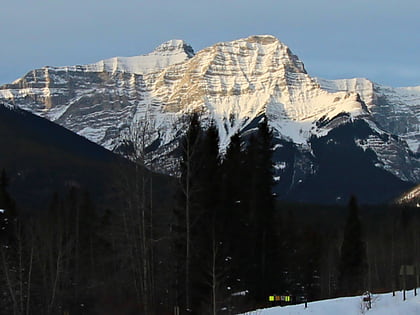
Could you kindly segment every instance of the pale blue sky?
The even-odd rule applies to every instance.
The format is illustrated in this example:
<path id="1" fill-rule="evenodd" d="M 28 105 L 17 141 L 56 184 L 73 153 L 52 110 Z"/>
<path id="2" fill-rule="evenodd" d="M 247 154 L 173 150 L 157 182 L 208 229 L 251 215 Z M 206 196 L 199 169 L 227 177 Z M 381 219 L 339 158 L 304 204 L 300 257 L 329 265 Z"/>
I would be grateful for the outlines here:
<path id="1" fill-rule="evenodd" d="M 340 0 L 261 0 L 257 1 L 243 0 L 148 0 L 0 0 L 0 32 L 1 36 L 0 63 L 0 84 L 10 82 L 29 71 L 46 65 L 58 66 L 90 63 L 115 56 L 129 56 L 148 53 L 161 43 L 170 39 L 183 39 L 192 45 L 196 51 L 221 41 L 227 41 L 258 34 L 272 34 L 288 45 L 294 53 L 298 55 L 311 75 L 328 78 L 366 77 L 379 83 L 396 86 L 420 85 L 420 0 L 351 0 L 345 2 Z"/>

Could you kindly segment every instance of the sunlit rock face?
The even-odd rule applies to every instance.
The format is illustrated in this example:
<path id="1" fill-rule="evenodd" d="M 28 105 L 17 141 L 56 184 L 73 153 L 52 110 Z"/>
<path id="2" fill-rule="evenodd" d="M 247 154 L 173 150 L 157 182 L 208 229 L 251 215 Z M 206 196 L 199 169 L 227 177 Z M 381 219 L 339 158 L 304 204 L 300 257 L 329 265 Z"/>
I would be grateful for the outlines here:
<path id="1" fill-rule="evenodd" d="M 385 131 L 398 136 L 406 141 L 412 152 L 420 154 L 420 86 L 412 87 L 401 87 L 397 88 L 384 86 L 363 78 L 355 78 L 353 79 L 331 80 L 317 79 L 322 88 L 330 92 L 347 91 L 358 93 L 367 106 L 369 112 L 375 122 Z"/>
<path id="2" fill-rule="evenodd" d="M 253 131 L 255 121 L 266 115 L 277 140 L 292 143 L 301 156 L 291 164 L 280 156 L 276 157 L 276 178 L 282 179 L 281 174 L 294 167 L 298 167 L 300 176 L 293 179 L 292 185 L 317 171 L 316 162 L 312 157 L 311 139 L 328 136 L 330 131 L 344 124 L 359 120 L 365 120 L 373 131 L 369 136 L 354 138 L 354 143 L 364 150 L 373 150 L 377 157 L 376 166 L 385 169 L 405 181 L 419 182 L 419 137 L 420 87 L 408 88 L 389 88 L 375 84 L 365 79 L 356 79 L 329 81 L 310 77 L 298 57 L 282 42 L 270 35 L 260 35 L 228 42 L 218 43 L 195 54 L 192 48 L 182 40 L 171 40 L 159 46 L 150 54 L 132 57 L 117 57 L 86 65 L 62 67 L 47 67 L 31 71 L 22 78 L 0 87 L 0 99 L 53 121 L 111 150 L 118 148 L 123 139 L 131 138 L 140 131 L 147 134 L 144 140 L 155 169 L 169 173 L 176 173 L 177 157 L 173 152 L 180 136 L 185 130 L 185 114 L 199 110 L 203 125 L 208 125 L 212 119 L 219 128 L 221 153 L 225 150 L 231 136 L 239 130 Z"/>

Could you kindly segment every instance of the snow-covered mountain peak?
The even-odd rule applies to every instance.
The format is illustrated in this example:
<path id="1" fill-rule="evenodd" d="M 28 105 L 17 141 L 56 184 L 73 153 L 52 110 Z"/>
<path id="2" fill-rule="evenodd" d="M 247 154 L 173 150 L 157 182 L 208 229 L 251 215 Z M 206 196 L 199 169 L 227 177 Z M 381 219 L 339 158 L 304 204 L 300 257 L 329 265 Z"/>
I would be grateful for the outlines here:
<path id="1" fill-rule="evenodd" d="M 148 55 L 159 55 L 164 56 L 181 54 L 185 54 L 190 58 L 194 56 L 195 54 L 193 49 L 189 44 L 182 40 L 174 39 L 163 43 L 154 49 L 154 51 Z"/>
<path id="2" fill-rule="evenodd" d="M 173 64 L 181 63 L 191 58 L 194 54 L 193 48 L 181 40 L 171 40 L 160 45 L 152 52 L 146 55 L 135 56 L 131 57 L 116 57 L 100 61 L 94 64 L 88 65 L 85 66 L 87 71 L 102 72 L 109 72 L 113 73 L 118 72 L 124 72 L 138 74 L 143 74 L 158 71 Z"/>
<path id="3" fill-rule="evenodd" d="M 222 150 L 227 147 L 230 137 L 239 130 L 249 130 L 255 127 L 255 121 L 265 115 L 277 138 L 291 142 L 309 152 L 313 136 L 321 137 L 342 124 L 360 119 L 365 119 L 376 134 L 355 143 L 360 147 L 373 149 L 382 165 L 404 180 L 418 181 L 420 174 L 413 165 L 417 165 L 413 153 L 419 153 L 420 88 L 391 88 L 378 85 L 366 79 L 321 80 L 310 77 L 298 57 L 283 43 L 272 35 L 256 35 L 231 41 L 217 43 L 194 54 L 192 48 L 182 40 L 171 40 L 160 45 L 148 55 L 129 57 L 116 57 L 83 66 L 35 69 L 14 83 L 0 87 L 0 100 L 6 101 L 56 122 L 109 149 L 115 149 L 131 130 L 135 130 L 141 121 L 148 119 L 154 127 L 149 139 L 157 149 L 151 154 L 162 163 L 161 168 L 171 173 L 175 158 L 167 160 L 168 153 L 175 148 L 177 141 L 184 130 L 183 120 L 184 114 L 199 110 L 204 124 L 213 119 L 218 128 L 221 141 L 220 146 Z M 387 137 L 384 132 L 400 137 Z"/>
<path id="4" fill-rule="evenodd" d="M 96 63 L 84 65 L 57 67 L 47 67 L 43 68 L 58 72 L 63 71 L 67 72 L 72 71 L 97 72 L 115 73 L 119 72 L 136 74 L 140 75 L 157 71 L 174 64 L 180 63 L 186 61 L 194 56 L 194 51 L 192 47 L 183 40 L 170 40 L 163 43 L 150 53 L 143 55 L 127 57 L 122 57 L 120 56 L 98 61 Z M 12 83 L 18 83 L 18 79 L 17 81 Z"/>
<path id="5" fill-rule="evenodd" d="M 287 46 L 275 37 L 270 35 L 257 35 L 236 40 L 217 43 L 200 51 L 194 56 L 192 48 L 182 40 L 171 40 L 160 45 L 152 52 L 146 55 L 131 57 L 117 57 L 101 61 L 91 65 L 62 68 L 36 70 L 22 79 L 22 86 L 26 87 L 25 93 L 36 95 L 36 104 L 21 105 L 53 120 L 63 121 L 66 126 L 109 148 L 113 147 L 118 141 L 108 129 L 102 126 L 99 120 L 92 119 L 85 123 L 86 132 L 81 129 L 81 124 L 72 121 L 71 108 L 80 106 L 99 115 L 103 115 L 103 105 L 102 101 L 103 95 L 111 93 L 108 111 L 121 113 L 129 121 L 149 108 L 154 108 L 159 121 L 173 120 L 193 110 L 200 110 L 209 119 L 214 119 L 218 125 L 223 148 L 227 146 L 231 135 L 245 127 L 257 117 L 263 114 L 268 115 L 271 124 L 281 136 L 304 145 L 313 134 L 318 134 L 328 129 L 324 124 L 321 132 L 315 123 L 319 120 L 328 121 L 344 111 L 354 117 L 365 113 L 356 93 L 345 92 L 331 93 L 321 89 L 319 84 L 307 74 L 301 61 Z M 15 99 L 21 98 L 23 90 L 15 90 L 16 86 L 10 87 L 0 93 Z M 65 83 L 71 71 L 72 81 L 81 83 L 75 91 L 67 91 L 69 85 Z M 91 85 L 84 85 L 84 80 L 96 83 L 95 88 Z M 172 140 L 168 133 L 163 143 Z M 162 130 L 168 129 L 162 122 Z M 90 72 L 92 77 L 84 78 Z M 121 121 L 121 125 L 128 126 Z"/>
<path id="6" fill-rule="evenodd" d="M 253 35 L 249 37 L 227 42 L 216 43 L 213 47 L 232 47 L 232 49 L 238 49 L 243 52 L 255 50 L 254 51 L 261 55 L 272 54 L 274 58 L 280 58 L 276 60 L 273 60 L 279 62 L 290 68 L 286 69 L 289 71 L 306 73 L 304 66 L 297 56 L 292 53 L 288 46 L 275 37 L 271 35 Z"/>
<path id="7" fill-rule="evenodd" d="M 166 113 L 181 114 L 195 110 L 199 110 L 215 120 L 219 128 L 222 149 L 227 145 L 231 136 L 261 114 L 267 114 L 273 125 L 282 136 L 304 144 L 316 131 L 316 121 L 321 118 L 328 120 L 343 112 L 351 113 L 353 117 L 364 113 L 363 107 L 356 93 L 341 92 L 337 93 L 330 93 L 321 89 L 318 83 L 307 74 L 301 61 L 290 50 L 286 45 L 272 35 L 259 35 L 227 42 L 221 42 L 200 51 L 188 61 L 167 67 L 163 71 L 150 74 L 144 77 L 151 89 L 151 95 L 155 101 L 159 101 Z"/>

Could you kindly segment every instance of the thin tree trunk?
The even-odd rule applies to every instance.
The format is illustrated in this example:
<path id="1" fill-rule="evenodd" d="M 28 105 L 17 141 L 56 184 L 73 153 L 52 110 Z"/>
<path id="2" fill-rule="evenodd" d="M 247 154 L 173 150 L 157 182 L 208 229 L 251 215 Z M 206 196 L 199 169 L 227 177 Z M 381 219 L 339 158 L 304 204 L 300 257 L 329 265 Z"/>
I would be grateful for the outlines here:
<path id="1" fill-rule="evenodd" d="M 366 241 L 366 253 L 368 264 L 368 272 L 367 283 L 367 287 L 368 291 L 372 291 L 372 267 L 373 263 L 369 261 L 370 254 L 370 250 L 369 243 L 370 242 Z"/>
<path id="2" fill-rule="evenodd" d="M 7 263 L 6 256 L 4 252 L 3 246 L 0 246 L 0 250 L 2 258 L 2 262 L 5 275 L 8 288 L 13 304 L 13 314 L 17 314 L 17 303 L 15 293 L 13 289 L 13 288 L 9 273 L 9 267 Z"/>
<path id="3" fill-rule="evenodd" d="M 142 241 L 142 264 L 143 272 L 142 276 L 143 286 L 143 298 L 144 310 L 145 314 L 150 314 L 149 309 L 149 288 L 148 283 L 149 279 L 148 264 L 148 252 L 146 228 L 146 217 L 145 194 L 145 175 L 143 171 L 142 178 L 142 189 L 141 212 L 141 229 L 142 235 L 141 233 Z"/>
<path id="4" fill-rule="evenodd" d="M 60 249 L 57 256 L 56 265 L 56 269 L 54 281 L 52 290 L 51 299 L 48 308 L 48 314 L 51 314 L 55 302 L 56 294 L 60 276 L 61 260 L 61 251 Z"/>
<path id="5" fill-rule="evenodd" d="M 16 232 L 18 245 L 18 253 L 19 261 L 18 265 L 19 271 L 19 301 L 20 313 L 23 314 L 24 312 L 24 303 L 23 298 L 24 300 L 23 290 L 23 286 L 24 282 L 23 277 L 23 261 L 22 263 L 23 255 L 22 239 L 21 228 L 19 224 L 16 228 Z"/>
<path id="6" fill-rule="evenodd" d="M 216 260 L 217 252 L 215 236 L 214 225 L 215 223 L 213 219 L 212 240 L 212 305 L 213 315 L 217 315 L 217 307 L 216 302 L 217 304 L 216 295 L 217 280 L 216 269 Z"/>
<path id="7" fill-rule="evenodd" d="M 185 266 L 186 270 L 185 280 L 186 300 L 186 309 L 190 311 L 190 273 L 189 275 L 190 269 L 190 197 L 190 189 L 189 185 L 190 169 L 189 161 L 187 164 L 187 170 L 186 193 L 186 209 L 185 207 L 186 215 L 186 262 Z"/>
<path id="8" fill-rule="evenodd" d="M 265 284 L 266 282 L 266 250 L 267 252 L 266 243 L 266 227 L 263 227 L 264 230 L 262 234 L 262 242 L 261 247 L 262 245 L 261 256 L 261 277 L 262 275 L 261 283 Z M 263 284 L 262 291 L 263 289 L 262 295 L 266 294 L 265 293 L 264 286 Z"/>
<path id="9" fill-rule="evenodd" d="M 79 296 L 79 289 L 80 275 L 79 271 L 80 267 L 80 208 L 76 198 L 76 202 L 74 205 L 76 208 L 75 229 L 75 246 L 74 250 L 75 252 L 74 265 L 75 263 L 74 270 L 74 279 L 73 281 L 75 282 L 74 289 L 74 302 L 78 304 Z"/>
<path id="10" fill-rule="evenodd" d="M 29 265 L 28 278 L 27 290 L 26 309 L 26 315 L 29 315 L 30 313 L 30 303 L 31 289 L 32 271 L 33 263 L 34 245 L 33 240 L 31 243 L 31 249 Z"/>
<path id="11" fill-rule="evenodd" d="M 152 305 L 154 305 L 155 301 L 155 289 L 154 262 L 154 249 L 153 238 L 154 240 L 153 226 L 154 222 L 153 221 L 153 179 L 151 175 L 150 178 L 150 203 L 149 224 L 149 258 L 150 282 L 151 293 L 150 291 L 151 296 L 150 297 Z"/>
<path id="12" fill-rule="evenodd" d="M 395 223 L 393 223 L 392 237 L 391 244 L 391 277 L 392 285 L 391 283 L 393 296 L 395 296 L 396 285 L 395 276 Z"/>

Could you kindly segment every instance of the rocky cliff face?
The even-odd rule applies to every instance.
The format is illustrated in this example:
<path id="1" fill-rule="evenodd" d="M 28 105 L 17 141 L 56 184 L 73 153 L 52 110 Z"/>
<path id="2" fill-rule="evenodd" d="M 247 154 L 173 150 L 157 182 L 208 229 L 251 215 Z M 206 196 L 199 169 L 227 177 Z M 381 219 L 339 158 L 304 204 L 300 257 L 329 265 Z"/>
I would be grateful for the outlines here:
<path id="1" fill-rule="evenodd" d="M 111 150 L 119 146 L 122 139 L 131 137 L 140 130 L 147 131 L 146 139 L 150 156 L 160 170 L 171 173 L 175 171 L 176 157 L 170 154 L 176 146 L 176 142 L 183 130 L 183 116 L 192 111 L 200 111 L 204 125 L 212 119 L 217 123 L 221 139 L 221 151 L 228 145 L 230 136 L 237 131 L 251 128 L 251 122 L 263 115 L 267 116 L 278 140 L 292 143 L 301 154 L 302 166 L 298 173 L 309 174 L 316 168 L 310 158 L 313 153 L 311 146 L 311 137 L 323 137 L 338 126 L 361 119 L 367 121 L 373 133 L 363 138 L 355 138 L 354 143 L 365 150 L 372 149 L 377 155 L 377 165 L 402 179 L 416 182 L 420 180 L 418 155 L 419 149 L 419 102 L 420 88 L 387 88 L 363 79 L 329 81 L 311 78 L 306 72 L 303 64 L 284 44 L 274 37 L 266 35 L 250 37 L 234 41 L 219 43 L 205 49 L 194 55 L 193 49 L 182 41 L 174 40 L 163 44 L 150 54 L 136 57 L 117 57 L 89 65 L 65 67 L 47 67 L 30 72 L 22 78 L 10 84 L 0 87 L 0 98 L 53 121 Z M 286 162 L 279 157 L 277 163 L 280 177 L 290 165 L 282 167 Z"/>
<path id="2" fill-rule="evenodd" d="M 122 130 L 147 113 L 157 119 L 156 124 L 167 129 L 168 123 L 176 121 L 181 115 L 190 111 L 200 109 L 207 118 L 213 117 L 218 123 L 223 141 L 222 147 L 226 146 L 229 136 L 263 113 L 267 114 L 282 136 L 304 144 L 310 135 L 317 132 L 315 120 L 331 118 L 343 111 L 351 112 L 356 116 L 364 113 L 364 109 L 356 94 L 344 92 L 330 93 L 321 89 L 318 83 L 307 74 L 301 61 L 282 43 L 272 36 L 253 36 L 248 38 L 214 45 L 193 56 L 192 49 L 181 41 L 171 41 L 160 46 L 152 53 L 146 56 L 113 58 L 90 65 L 54 68 L 48 67 L 32 71 L 22 78 L 0 89 L 0 97 L 58 123 L 110 149 L 114 147 Z M 170 141 L 170 136 L 166 136 L 163 143 Z"/>
<path id="3" fill-rule="evenodd" d="M 333 80 L 317 79 L 322 88 L 330 92 L 345 91 L 355 92 L 359 94 L 367 106 L 367 108 L 373 119 L 378 125 L 382 129 L 387 132 L 398 136 L 406 141 L 411 151 L 415 153 L 420 153 L 420 86 L 414 87 L 405 87 L 395 88 L 381 85 L 362 78 L 354 78 L 356 79 Z"/>
<path id="4" fill-rule="evenodd" d="M 393 173 L 402 179 L 411 181 L 418 182 L 420 178 L 419 164 L 420 148 L 420 86 L 414 87 L 406 87 L 394 88 L 381 85 L 362 78 L 334 80 L 317 79 L 321 87 L 329 92 L 346 91 L 358 93 L 365 104 L 369 113 L 368 119 L 375 124 L 374 128 L 382 134 L 393 135 L 388 137 L 371 136 L 363 142 L 357 142 L 365 149 L 372 149 L 378 156 L 381 162 L 380 166 Z"/>

